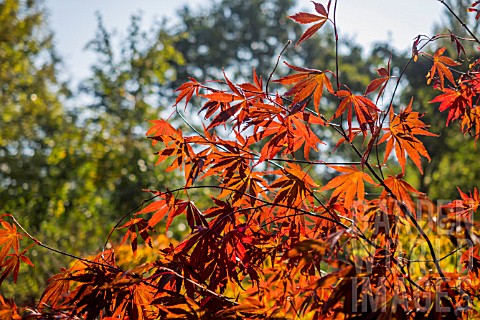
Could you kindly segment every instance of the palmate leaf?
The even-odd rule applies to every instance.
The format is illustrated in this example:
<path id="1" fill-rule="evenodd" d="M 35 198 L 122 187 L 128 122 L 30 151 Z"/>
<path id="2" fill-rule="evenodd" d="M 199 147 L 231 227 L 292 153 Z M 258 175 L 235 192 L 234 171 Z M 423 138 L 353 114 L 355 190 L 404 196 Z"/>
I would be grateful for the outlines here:
<path id="1" fill-rule="evenodd" d="M 180 91 L 180 92 L 175 102 L 175 106 L 177 106 L 180 101 L 184 99 L 185 99 L 185 106 L 186 108 L 188 104 L 193 95 L 194 94 L 198 95 L 199 91 L 199 90 L 202 86 L 197 80 L 193 78 L 189 78 L 190 80 L 189 82 L 183 83 L 180 87 L 175 90 L 176 92 Z"/>
<path id="2" fill-rule="evenodd" d="M 302 34 L 301 38 L 297 41 L 296 46 L 300 45 L 303 42 L 315 34 L 325 23 L 328 19 L 328 12 L 330 4 L 327 7 L 327 9 L 321 4 L 312 1 L 318 14 L 314 14 L 303 12 L 299 12 L 289 17 L 298 23 L 303 24 L 316 23 L 310 27 Z"/>
<path id="3" fill-rule="evenodd" d="M 411 213 L 415 213 L 415 204 L 411 197 L 411 194 L 418 196 L 423 195 L 423 194 L 411 186 L 411 185 L 401 178 L 402 174 L 395 177 L 394 176 L 390 176 L 382 182 L 389 188 L 389 191 L 395 196 L 396 200 L 403 204 L 408 208 Z M 384 190 L 381 195 L 381 199 L 386 199 L 389 201 L 390 194 Z"/>
<path id="4" fill-rule="evenodd" d="M 202 165 L 198 162 L 201 160 L 190 145 L 191 138 L 184 138 L 181 130 L 176 130 L 169 124 L 166 121 L 158 120 L 153 122 L 153 126 L 148 130 L 147 135 L 152 140 L 152 145 L 154 145 L 158 142 L 162 142 L 165 145 L 163 149 L 156 153 L 158 156 L 157 165 L 172 157 L 173 159 L 172 163 L 167 167 L 166 171 L 169 172 L 178 168 L 184 170 L 185 179 L 190 183 L 193 183 L 199 172 L 192 172 L 192 170 L 199 170 Z"/>
<path id="5" fill-rule="evenodd" d="M 313 202 L 312 195 L 313 188 L 317 188 L 318 186 L 308 174 L 299 165 L 291 163 L 293 164 L 287 164 L 284 169 L 274 171 L 271 173 L 280 175 L 280 178 L 278 179 L 270 185 L 270 190 L 279 188 L 274 201 L 276 203 L 280 203 L 295 207 L 299 207 L 304 201 Z"/>
<path id="6" fill-rule="evenodd" d="M 417 112 L 412 112 L 412 105 L 413 99 L 411 99 L 409 105 L 397 115 L 394 115 L 392 106 L 390 112 L 390 124 L 389 128 L 385 129 L 387 131 L 379 141 L 379 144 L 387 142 L 384 160 L 385 163 L 394 147 L 398 161 L 402 168 L 402 173 L 405 173 L 406 161 L 406 155 L 409 156 L 418 168 L 421 173 L 424 173 L 421 164 L 421 155 L 430 161 L 430 157 L 422 142 L 416 137 L 417 135 L 432 136 L 439 136 L 426 130 L 429 126 L 422 122 L 420 118 L 424 115 Z"/>
<path id="7" fill-rule="evenodd" d="M 372 129 L 380 111 L 372 101 L 364 96 L 354 94 L 347 90 L 339 90 L 336 94 L 337 97 L 342 100 L 333 118 L 339 118 L 347 109 L 347 117 L 349 137 L 350 142 L 353 138 L 354 130 L 352 126 L 353 116 L 353 111 L 354 111 L 361 130 L 365 133 L 368 128 Z"/>
<path id="8" fill-rule="evenodd" d="M 153 228 L 167 215 L 166 228 L 167 232 L 174 218 L 182 214 L 186 215 L 188 225 L 193 229 L 197 226 L 203 225 L 206 226 L 207 222 L 202 214 L 192 201 L 184 201 L 175 199 L 171 194 L 162 195 L 163 198 L 153 202 L 137 213 L 135 214 L 137 215 L 153 213 L 151 217 L 148 220 L 147 227 L 145 227 L 145 232 Z M 144 222 L 140 221 L 143 227 Z M 122 227 L 128 226 L 126 224 Z M 138 224 L 137 222 L 132 224 Z M 153 191 L 155 193 L 159 192 Z M 135 221 L 136 219 L 131 220 Z M 149 237 L 148 241 L 150 241 Z"/>
<path id="9" fill-rule="evenodd" d="M 245 171 L 240 171 L 225 179 L 221 186 L 225 188 L 218 197 L 221 198 L 231 195 L 232 199 L 232 205 L 240 205 L 242 202 L 249 203 L 254 206 L 257 197 L 261 196 L 265 199 L 269 199 L 268 198 L 264 190 L 268 187 L 266 181 L 262 177 L 263 174 L 258 172 L 253 172 L 248 169 Z"/>
<path id="10" fill-rule="evenodd" d="M 476 107 L 471 109 L 467 109 L 464 114 L 462 118 L 461 127 L 462 132 L 465 134 L 469 134 L 474 137 L 475 141 L 480 137 L 480 107 L 478 106 Z"/>
<path id="11" fill-rule="evenodd" d="M 465 112 L 467 108 L 472 106 L 472 91 L 465 85 L 461 85 L 458 90 L 454 90 L 447 88 L 440 89 L 443 91 L 443 94 L 439 95 L 429 102 L 431 103 L 440 102 L 439 110 L 443 112 L 448 109 L 448 115 L 446 123 L 447 127 L 451 121 L 453 121 L 462 117 Z"/>
<path id="12" fill-rule="evenodd" d="M 182 134 L 180 130 L 176 130 L 171 124 L 164 120 L 160 119 L 161 120 L 154 120 L 150 121 L 152 125 L 147 132 L 146 136 L 152 139 L 152 145 L 155 146 L 159 141 L 168 143 L 170 141 L 175 137 L 180 135 L 181 136 Z"/>
<path id="13" fill-rule="evenodd" d="M 283 150 L 282 155 L 288 154 L 292 155 L 303 146 L 304 157 L 308 160 L 311 149 L 318 151 L 318 145 L 323 143 L 310 127 L 310 124 L 325 125 L 325 122 L 320 118 L 308 112 L 300 111 L 296 110 L 299 112 L 291 113 L 285 117 L 279 114 L 276 117 L 278 121 L 265 121 L 265 129 L 249 138 L 251 140 L 258 141 L 267 137 L 272 136 L 270 140 L 265 144 L 260 153 L 259 163 L 265 160 L 274 158 L 276 154 Z M 307 104 L 304 102 L 303 107 Z"/>
<path id="14" fill-rule="evenodd" d="M 443 206 L 443 208 L 447 208 L 452 210 L 455 215 L 464 216 L 469 220 L 473 219 L 473 214 L 477 211 L 480 206 L 480 197 L 478 189 L 474 187 L 473 195 L 471 191 L 467 194 L 461 191 L 461 189 L 457 187 L 459 193 L 462 200 L 455 200 L 448 204 Z"/>
<path id="15" fill-rule="evenodd" d="M 48 281 L 48 286 L 44 291 L 40 299 L 39 304 L 40 308 L 47 306 L 55 308 L 69 292 L 72 273 L 70 269 L 61 268 L 61 272 L 51 277 Z"/>
<path id="16" fill-rule="evenodd" d="M 247 119 L 250 105 L 251 107 L 252 102 L 259 98 L 258 94 L 250 94 L 246 95 L 243 91 L 242 87 L 232 83 L 224 73 L 224 78 L 231 92 L 221 91 L 215 91 L 211 93 L 202 95 L 201 96 L 208 99 L 208 101 L 202 109 L 207 109 L 207 115 L 213 115 L 212 109 L 216 110 L 220 105 L 221 109 L 218 115 L 215 116 L 210 124 L 206 129 L 209 130 L 227 122 L 231 118 L 233 122 L 233 125 L 239 128 L 242 123 Z M 256 83 L 253 87 L 260 85 L 260 83 Z M 245 88 L 246 84 L 241 85 Z"/>
<path id="17" fill-rule="evenodd" d="M 148 225 L 148 221 L 142 218 L 135 218 L 118 228 L 127 228 L 127 231 L 124 236 L 121 242 L 121 246 L 129 237 L 132 250 L 134 256 L 136 256 L 138 246 L 137 231 L 144 241 L 152 248 L 152 244 L 151 239 L 149 233 L 152 228 Z"/>
<path id="18" fill-rule="evenodd" d="M 331 93 L 333 93 L 333 89 L 330 81 L 325 72 L 319 70 L 296 67 L 285 62 L 288 67 L 300 73 L 286 76 L 274 81 L 285 85 L 293 84 L 294 86 L 284 95 L 290 96 L 294 96 L 293 103 L 300 103 L 313 94 L 313 101 L 316 112 L 320 115 L 319 107 L 321 98 L 322 98 L 324 87 Z"/>
<path id="19" fill-rule="evenodd" d="M 14 283 L 18 282 L 17 281 L 18 275 L 20 269 L 20 265 L 23 263 L 27 264 L 33 267 L 35 267 L 29 258 L 25 255 L 26 250 L 20 253 L 10 254 L 6 258 L 1 265 L 2 273 L 0 277 L 0 286 L 8 275 L 12 272 Z"/>
<path id="20" fill-rule="evenodd" d="M 455 82 L 452 73 L 449 68 L 450 67 L 460 65 L 450 58 L 442 55 L 446 49 L 444 46 L 436 51 L 433 57 L 433 64 L 427 76 L 427 84 L 430 84 L 435 75 L 438 74 L 441 89 L 445 88 L 444 87 L 444 80 L 445 76 L 453 85 Z"/>
<path id="21" fill-rule="evenodd" d="M 343 198 L 345 208 L 350 209 L 356 196 L 356 198 L 360 201 L 364 200 L 365 190 L 364 182 L 374 185 L 375 184 L 372 178 L 366 173 L 360 170 L 355 166 L 350 167 L 334 166 L 330 167 L 343 174 L 332 179 L 320 190 L 323 191 L 334 189 L 330 199 Z"/>
<path id="22" fill-rule="evenodd" d="M 16 320 L 25 319 L 19 313 L 19 312 L 18 308 L 13 299 L 5 299 L 1 294 L 0 297 L 0 319 L 11 320 Z"/>
<path id="23" fill-rule="evenodd" d="M 17 232 L 16 226 L 5 221 L 1 221 L 2 230 L 0 228 L 0 263 L 2 263 L 12 249 L 17 255 L 19 251 L 19 241 L 23 236 Z"/>
<path id="24" fill-rule="evenodd" d="M 376 69 L 377 72 L 380 77 L 371 81 L 369 85 L 367 86 L 365 94 L 366 95 L 373 92 L 379 88 L 380 88 L 376 101 L 378 103 L 379 98 L 381 97 L 391 77 L 390 62 L 390 58 L 388 62 L 387 68 L 383 68 Z"/>

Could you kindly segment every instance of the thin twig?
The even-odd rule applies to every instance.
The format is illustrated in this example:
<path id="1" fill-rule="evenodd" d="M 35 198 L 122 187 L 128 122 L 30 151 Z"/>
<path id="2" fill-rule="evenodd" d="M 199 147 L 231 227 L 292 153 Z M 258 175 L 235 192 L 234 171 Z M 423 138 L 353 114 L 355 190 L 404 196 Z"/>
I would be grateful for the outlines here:
<path id="1" fill-rule="evenodd" d="M 229 298 L 221 294 L 217 293 L 198 283 L 190 279 L 183 276 L 177 272 L 169 268 L 162 266 L 157 266 L 158 269 L 161 270 L 171 273 L 180 278 L 207 292 L 223 300 L 238 306 L 238 304 L 236 301 L 232 301 L 231 298 Z"/>
<path id="2" fill-rule="evenodd" d="M 337 0 L 335 0 L 334 7 L 334 13 L 333 22 L 335 38 L 335 50 L 336 70 L 336 77 L 335 75 L 336 81 L 337 91 L 341 90 L 340 89 L 340 81 L 339 76 L 340 78 L 339 71 L 339 52 L 338 46 L 339 38 L 337 29 L 336 16 L 337 4 Z"/>
<path id="3" fill-rule="evenodd" d="M 474 38 L 476 42 L 480 44 L 480 41 L 476 36 L 470 29 L 460 18 L 449 6 L 444 0 L 437 0 L 444 5 L 447 9 L 460 23 L 465 30 Z"/>
<path id="4" fill-rule="evenodd" d="M 60 250 L 49 246 L 43 243 L 28 233 L 24 228 L 16 219 L 13 215 L 9 215 L 10 217 L 14 222 L 24 233 L 24 234 L 38 245 L 48 250 L 68 257 L 73 258 L 80 261 L 105 267 L 113 270 L 120 271 L 124 272 L 124 270 L 114 266 L 105 264 L 100 262 L 94 261 L 74 255 Z"/>
<path id="5" fill-rule="evenodd" d="M 292 42 L 291 40 L 288 40 L 286 44 L 280 53 L 277 57 L 276 63 L 268 78 L 266 85 L 265 92 L 267 97 L 269 97 L 269 84 L 278 66 L 281 57 L 287 48 Z"/>

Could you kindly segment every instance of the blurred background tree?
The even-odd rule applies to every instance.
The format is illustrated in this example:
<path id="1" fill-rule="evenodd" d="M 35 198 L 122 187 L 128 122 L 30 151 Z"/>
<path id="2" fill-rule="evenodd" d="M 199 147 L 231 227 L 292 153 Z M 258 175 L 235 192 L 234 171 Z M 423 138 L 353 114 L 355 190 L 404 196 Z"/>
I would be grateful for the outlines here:
<path id="1" fill-rule="evenodd" d="M 2 105 L 0 116 L 0 211 L 15 214 L 26 228 L 50 245 L 73 254 L 83 255 L 98 251 L 110 229 L 125 213 L 139 204 L 147 196 L 141 188 L 151 188 L 165 179 L 176 179 L 173 175 L 167 176 L 154 169 L 154 158 L 145 134 L 149 119 L 157 118 L 163 108 L 159 108 L 158 95 L 161 85 L 175 78 L 175 71 L 170 63 L 182 64 L 182 57 L 172 47 L 173 38 L 166 34 L 160 24 L 147 33 L 139 29 L 139 16 L 133 16 L 126 38 L 118 40 L 121 45 L 114 48 L 111 39 L 100 18 L 97 35 L 87 46 L 96 53 L 98 62 L 92 67 L 92 76 L 81 84 L 81 96 L 75 92 L 73 101 L 67 84 L 59 80 L 62 66 L 54 50 L 52 33 L 45 21 L 46 9 L 37 1 L 8 0 L 0 3 L 0 97 Z M 40 254 L 34 251 L 32 259 L 38 268 L 21 276 L 27 280 L 16 286 L 2 286 L 3 294 L 25 301 L 39 298 L 40 290 L 49 276 L 70 261 L 61 256 Z"/>
<path id="2" fill-rule="evenodd" d="M 8 0 L 0 2 L 0 184 L 0 208 L 2 212 L 14 213 L 25 226 L 38 234 L 40 239 L 56 244 L 62 233 L 65 241 L 73 240 L 70 236 L 88 232 L 88 224 L 83 232 L 65 233 L 59 220 L 71 206 L 69 193 L 76 188 L 71 182 L 74 177 L 67 163 L 75 160 L 67 156 L 69 148 L 76 150 L 74 139 L 69 143 L 69 138 L 76 137 L 78 133 L 73 120 L 63 107 L 63 102 L 68 96 L 65 83 L 61 82 L 58 77 L 61 67 L 53 46 L 53 36 L 45 22 L 45 13 L 35 1 Z M 2 290 L 27 294 L 32 287 L 35 292 L 43 283 L 44 278 L 32 276 L 23 288 L 2 287 Z M 51 268 L 53 264 L 38 264 L 41 273 Z M 81 212 L 82 208 L 75 208 L 75 212 Z M 86 237 L 78 237 L 81 242 Z M 81 218 L 78 224 L 85 222 Z"/>

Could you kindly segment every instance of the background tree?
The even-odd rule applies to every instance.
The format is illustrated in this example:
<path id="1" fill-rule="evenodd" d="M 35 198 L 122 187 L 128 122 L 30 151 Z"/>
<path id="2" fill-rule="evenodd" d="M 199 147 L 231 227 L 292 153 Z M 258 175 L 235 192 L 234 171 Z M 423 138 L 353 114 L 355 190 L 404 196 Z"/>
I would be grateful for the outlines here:
<path id="1" fill-rule="evenodd" d="M 1 106 L 0 119 L 0 211 L 15 213 L 22 223 L 56 244 L 62 238 L 66 242 L 78 239 L 72 236 L 77 235 L 80 242 L 87 241 L 88 221 L 80 219 L 77 223 L 87 222 L 84 229 L 77 232 L 62 232 L 60 227 L 65 219 L 65 212 L 73 208 L 70 193 L 76 188 L 72 182 L 79 178 L 71 170 L 70 162 L 75 160 L 68 154 L 68 148 L 77 149 L 74 144 L 69 145 L 69 139 L 78 136 L 73 119 L 69 117 L 63 106 L 63 102 L 68 95 L 65 84 L 58 79 L 58 73 L 61 67 L 53 46 L 53 37 L 45 22 L 45 13 L 43 8 L 38 2 L 30 1 L 7 0 L 0 3 L 0 99 Z M 51 268 L 59 262 L 46 263 L 43 257 L 37 269 L 46 268 L 28 281 L 25 289 L 2 287 L 2 292 L 20 291 L 28 297 L 29 292 L 38 292 L 42 277 L 37 275 L 52 272 Z M 74 210 L 81 219 L 81 209 L 75 207 Z M 72 248 L 70 244 L 62 248 Z"/>
<path id="2" fill-rule="evenodd" d="M 109 207 L 98 208 L 106 221 L 114 221 L 142 202 L 144 195 L 142 189 L 151 188 L 160 181 L 174 179 L 174 175 L 167 176 L 153 165 L 153 157 L 148 142 L 143 139 L 148 126 L 148 120 L 160 116 L 168 117 L 173 111 L 162 104 L 161 96 L 162 86 L 176 79 L 176 72 L 172 64 L 180 65 L 184 62 L 182 55 L 174 49 L 173 44 L 175 39 L 168 35 L 161 24 L 146 32 L 140 29 L 141 18 L 139 15 L 133 15 L 131 21 L 127 36 L 121 39 L 112 39 L 111 33 L 107 31 L 99 16 L 97 34 L 87 47 L 97 55 L 97 61 L 92 68 L 92 76 L 81 84 L 80 90 L 92 103 L 85 106 L 78 121 L 84 127 L 86 144 L 90 151 L 85 155 L 95 162 L 96 188 L 104 199 L 108 199 Z"/>
<path id="3" fill-rule="evenodd" d="M 219 0 L 196 10 L 188 5 L 178 12 L 179 23 L 175 30 L 176 34 L 184 34 L 185 36 L 175 43 L 175 48 L 184 55 L 186 64 L 182 66 L 177 66 L 178 78 L 181 82 L 189 76 L 193 76 L 201 80 L 216 78 L 222 74 L 222 68 L 227 67 L 233 79 L 246 79 L 250 77 L 252 68 L 256 68 L 259 75 L 266 77 L 271 72 L 280 48 L 290 39 L 300 32 L 300 28 L 286 18 L 286 13 L 291 11 L 295 4 L 294 0 L 269 0 L 265 1 L 255 0 L 239 1 Z M 179 86 L 177 81 L 175 87 Z"/>
<path id="4" fill-rule="evenodd" d="M 57 248 L 79 255 L 95 252 L 104 245 L 105 234 L 124 214 L 139 204 L 145 196 L 141 188 L 150 188 L 161 179 L 175 179 L 173 174 L 169 176 L 163 173 L 154 178 L 149 172 L 156 172 L 149 144 L 143 137 L 148 125 L 147 119 L 156 118 L 164 109 L 160 104 L 161 85 L 174 79 L 175 73 L 170 63 L 181 64 L 181 55 L 175 52 L 172 43 L 173 39 L 164 32 L 161 24 L 147 33 L 139 29 L 140 17 L 133 16 L 127 37 L 119 41 L 122 45 L 119 51 L 112 50 L 111 37 L 99 19 L 98 37 L 89 46 L 98 56 L 99 63 L 92 68 L 92 77 L 82 83 L 83 96 L 68 100 L 71 95 L 66 84 L 57 79 L 62 67 L 53 47 L 53 38 L 45 19 L 45 9 L 40 2 L 11 0 L 0 3 L 1 34 L 0 41 L 0 66 L 2 111 L 0 117 L 0 208 L 2 212 L 15 213 L 21 223 Z M 36 250 L 32 259 L 37 266 L 35 270 L 21 270 L 21 276 L 26 280 L 17 286 L 3 285 L 2 292 L 8 296 L 16 297 L 23 301 L 38 299 L 41 285 L 55 272 L 55 266 L 68 264 L 66 258 L 58 255 L 36 255 Z M 81 106 L 87 101 L 92 101 L 91 105 Z"/>

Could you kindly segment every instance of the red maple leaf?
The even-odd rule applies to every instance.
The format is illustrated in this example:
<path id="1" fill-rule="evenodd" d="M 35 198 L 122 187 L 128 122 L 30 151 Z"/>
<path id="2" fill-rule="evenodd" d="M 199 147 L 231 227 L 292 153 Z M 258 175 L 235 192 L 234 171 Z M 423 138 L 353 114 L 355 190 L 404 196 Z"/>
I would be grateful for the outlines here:
<path id="1" fill-rule="evenodd" d="M 380 77 L 371 81 L 369 85 L 367 86 L 365 94 L 366 95 L 373 92 L 379 88 L 380 88 L 380 90 L 377 97 L 377 102 L 382 95 L 387 85 L 389 80 L 391 77 L 390 72 L 391 74 L 390 67 L 390 59 L 388 62 L 387 68 L 382 68 L 376 69 L 377 72 Z"/>
<path id="2" fill-rule="evenodd" d="M 378 112 L 380 111 L 372 101 L 364 96 L 356 95 L 351 92 L 347 90 L 341 90 L 336 92 L 336 96 L 342 100 L 333 118 L 339 118 L 347 109 L 347 118 L 349 134 L 349 140 L 351 141 L 353 137 L 353 129 L 352 125 L 353 117 L 353 112 L 355 112 L 356 118 L 360 125 L 360 129 L 364 132 L 369 128 L 373 128 L 375 120 L 378 118 Z"/>
<path id="3" fill-rule="evenodd" d="M 394 177 L 395 176 L 390 176 L 382 182 L 389 188 L 389 191 L 395 196 L 396 200 L 403 204 L 413 213 L 415 212 L 415 204 L 411 197 L 411 194 L 419 196 L 423 194 L 411 186 L 411 185 L 401 178 L 401 175 Z M 381 196 L 382 200 L 388 198 L 390 195 L 384 190 Z"/>
<path id="4" fill-rule="evenodd" d="M 318 14 L 314 14 L 303 12 L 299 12 L 289 17 L 298 23 L 303 24 L 316 23 L 310 27 L 303 33 L 301 37 L 296 44 L 297 46 L 315 34 L 325 23 L 328 19 L 328 12 L 329 6 L 328 4 L 327 9 L 320 3 L 313 2 L 313 3 Z"/>
<path id="5" fill-rule="evenodd" d="M 471 221 L 473 214 L 477 211 L 480 206 L 480 196 L 477 188 L 474 188 L 473 195 L 471 191 L 467 194 L 461 191 L 461 189 L 457 187 L 459 193 L 462 200 L 455 200 L 448 204 L 442 207 L 452 209 L 454 214 L 461 216 L 465 216 L 469 220 Z"/>
<path id="6" fill-rule="evenodd" d="M 453 121 L 462 117 L 465 112 L 466 108 L 472 106 L 472 93 L 470 89 L 466 86 L 462 85 L 459 90 L 454 90 L 447 88 L 441 89 L 444 93 L 434 98 L 430 103 L 440 102 L 439 110 L 442 111 L 449 109 L 446 125 L 448 126 L 450 121 Z"/>

